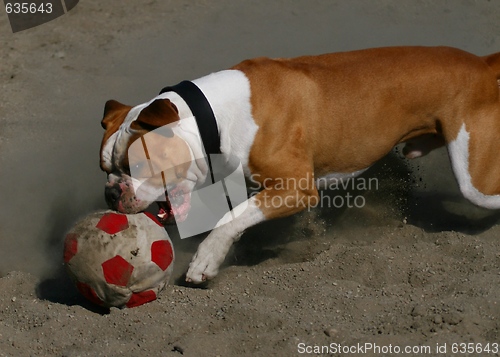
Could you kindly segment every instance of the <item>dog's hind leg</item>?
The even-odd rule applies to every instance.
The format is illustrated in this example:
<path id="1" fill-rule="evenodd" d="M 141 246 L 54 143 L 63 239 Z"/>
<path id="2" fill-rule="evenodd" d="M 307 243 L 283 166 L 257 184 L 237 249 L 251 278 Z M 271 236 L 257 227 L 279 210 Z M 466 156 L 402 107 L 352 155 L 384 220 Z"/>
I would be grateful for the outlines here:
<path id="1" fill-rule="evenodd" d="M 500 106 L 493 110 L 484 112 L 477 120 L 469 120 L 463 123 L 455 139 L 448 143 L 448 150 L 452 165 L 453 170 L 462 193 L 467 199 L 476 205 L 490 209 L 500 209 Z"/>

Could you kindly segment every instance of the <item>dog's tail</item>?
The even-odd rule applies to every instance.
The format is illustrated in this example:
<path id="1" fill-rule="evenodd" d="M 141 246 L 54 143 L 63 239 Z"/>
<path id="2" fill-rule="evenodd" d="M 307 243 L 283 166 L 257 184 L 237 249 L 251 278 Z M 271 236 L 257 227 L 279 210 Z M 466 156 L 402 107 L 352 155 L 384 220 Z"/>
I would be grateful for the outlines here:
<path id="1" fill-rule="evenodd" d="M 500 51 L 499 53 L 495 53 L 487 56 L 482 57 L 482 58 L 492 69 L 495 73 L 497 79 L 500 79 Z"/>

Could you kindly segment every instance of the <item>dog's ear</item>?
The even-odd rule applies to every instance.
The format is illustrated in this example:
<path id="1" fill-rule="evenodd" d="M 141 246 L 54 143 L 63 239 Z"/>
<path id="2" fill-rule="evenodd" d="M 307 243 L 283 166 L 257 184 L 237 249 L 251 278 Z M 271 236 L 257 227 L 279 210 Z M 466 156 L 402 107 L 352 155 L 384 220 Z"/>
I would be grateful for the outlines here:
<path id="1" fill-rule="evenodd" d="M 179 120 L 178 112 L 177 108 L 170 100 L 166 99 L 156 99 L 149 105 L 142 110 L 136 120 L 131 123 L 131 128 L 136 130 L 141 129 L 152 130 L 159 127 L 169 124 L 175 121 Z"/>
<path id="2" fill-rule="evenodd" d="M 100 154 L 101 156 L 100 165 L 103 170 L 109 173 L 112 168 L 111 159 L 112 153 L 111 154 L 112 146 L 105 150 L 104 150 L 109 139 L 119 128 L 124 121 L 128 113 L 132 107 L 120 103 L 114 100 L 109 100 L 105 105 L 104 114 L 101 123 L 102 126 L 105 130 L 101 144 Z"/>
<path id="3" fill-rule="evenodd" d="M 115 100 L 108 100 L 105 105 L 104 111 L 103 118 L 101 122 L 101 126 L 108 131 L 112 126 L 118 128 L 124 120 L 128 112 L 132 107 L 121 103 Z"/>

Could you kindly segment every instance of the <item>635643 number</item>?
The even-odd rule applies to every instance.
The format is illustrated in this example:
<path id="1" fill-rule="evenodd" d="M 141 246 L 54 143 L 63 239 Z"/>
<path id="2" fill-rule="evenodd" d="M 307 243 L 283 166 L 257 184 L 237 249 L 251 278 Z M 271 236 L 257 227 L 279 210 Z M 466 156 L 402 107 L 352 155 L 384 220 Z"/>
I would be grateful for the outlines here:
<path id="1" fill-rule="evenodd" d="M 52 3 L 43 3 L 39 4 L 33 3 L 6 3 L 5 7 L 7 14 L 29 14 L 44 13 L 48 13 L 48 14 L 52 13 L 53 8 L 52 7 Z"/>

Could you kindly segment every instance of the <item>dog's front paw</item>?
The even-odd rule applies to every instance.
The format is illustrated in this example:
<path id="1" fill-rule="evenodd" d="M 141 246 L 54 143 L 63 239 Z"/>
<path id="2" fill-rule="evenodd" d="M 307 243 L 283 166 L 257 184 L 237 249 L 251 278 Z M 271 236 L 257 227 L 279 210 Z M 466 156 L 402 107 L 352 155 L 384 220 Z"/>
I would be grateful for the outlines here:
<path id="1" fill-rule="evenodd" d="M 189 266 L 186 276 L 186 281 L 198 284 L 215 277 L 218 273 L 220 265 L 222 264 L 231 245 L 231 241 L 226 239 L 211 237 L 209 236 L 201 243 Z"/>

